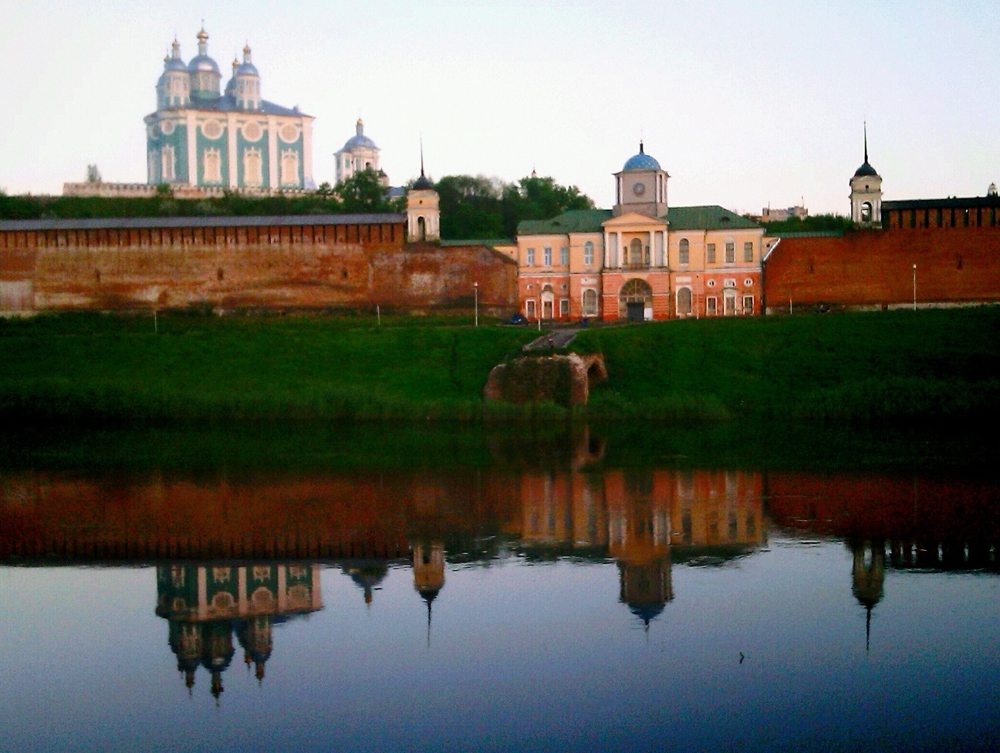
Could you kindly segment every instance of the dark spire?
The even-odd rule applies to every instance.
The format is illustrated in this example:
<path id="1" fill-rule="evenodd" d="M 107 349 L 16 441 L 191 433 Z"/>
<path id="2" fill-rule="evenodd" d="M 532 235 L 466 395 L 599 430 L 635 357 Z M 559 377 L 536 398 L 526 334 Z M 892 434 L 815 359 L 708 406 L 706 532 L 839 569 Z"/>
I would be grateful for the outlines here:
<path id="1" fill-rule="evenodd" d="M 644 144 L 642 139 L 640 139 L 640 145 L 639 152 L 640 154 L 644 154 Z"/>
<path id="2" fill-rule="evenodd" d="M 866 606 L 866 653 L 868 653 L 870 648 L 870 631 L 872 608 L 871 606 Z"/>
<path id="3" fill-rule="evenodd" d="M 864 162 L 868 164 L 867 134 L 866 120 L 864 122 Z"/>
<path id="4" fill-rule="evenodd" d="M 421 170 L 420 177 L 425 178 L 424 162 L 424 158 L 422 142 L 422 135 L 420 141 L 420 158 Z"/>

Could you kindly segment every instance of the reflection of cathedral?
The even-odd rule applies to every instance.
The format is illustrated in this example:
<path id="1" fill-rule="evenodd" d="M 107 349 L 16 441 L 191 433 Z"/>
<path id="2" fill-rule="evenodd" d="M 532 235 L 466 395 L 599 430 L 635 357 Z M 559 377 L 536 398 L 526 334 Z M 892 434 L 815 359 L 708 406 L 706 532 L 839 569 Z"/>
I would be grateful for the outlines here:
<path id="1" fill-rule="evenodd" d="M 246 665 L 255 665 L 257 680 L 263 680 L 266 662 L 272 651 L 272 626 L 294 616 L 322 609 L 319 569 L 318 565 L 259 562 L 242 565 L 174 565 L 157 567 L 157 615 L 169 621 L 169 643 L 178 660 L 178 670 L 184 674 L 187 687 L 193 688 L 197 668 L 204 667 L 211 675 L 211 691 L 216 700 L 223 691 L 222 675 L 234 657 L 233 632 L 244 651 Z"/>

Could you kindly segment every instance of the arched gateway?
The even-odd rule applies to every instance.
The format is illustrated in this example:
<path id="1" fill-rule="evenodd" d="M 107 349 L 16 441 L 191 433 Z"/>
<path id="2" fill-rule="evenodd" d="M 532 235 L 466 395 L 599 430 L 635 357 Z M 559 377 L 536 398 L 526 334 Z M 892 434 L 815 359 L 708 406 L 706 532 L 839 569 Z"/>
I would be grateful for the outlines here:
<path id="1" fill-rule="evenodd" d="M 619 318 L 626 318 L 630 321 L 643 321 L 652 318 L 652 290 L 649 284 L 644 280 L 636 278 L 628 281 L 622 286 L 619 296 Z"/>

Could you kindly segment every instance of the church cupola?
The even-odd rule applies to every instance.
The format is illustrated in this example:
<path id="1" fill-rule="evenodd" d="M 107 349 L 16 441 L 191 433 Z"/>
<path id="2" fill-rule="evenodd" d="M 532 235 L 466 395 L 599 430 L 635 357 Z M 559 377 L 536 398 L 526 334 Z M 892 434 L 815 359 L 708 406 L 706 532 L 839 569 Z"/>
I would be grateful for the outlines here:
<path id="1" fill-rule="evenodd" d="M 234 71 L 235 89 L 234 94 L 238 108 L 246 110 L 255 110 L 260 109 L 261 97 L 259 74 L 251 59 L 251 48 L 247 44 L 243 49 L 243 62 L 236 67 Z"/>
<path id="2" fill-rule="evenodd" d="M 171 53 L 164 58 L 164 70 L 157 85 L 158 109 L 164 109 L 174 107 L 182 107 L 189 104 L 189 87 L 190 79 L 187 68 L 180 55 L 180 43 L 175 39 L 172 44 Z"/>
<path id="3" fill-rule="evenodd" d="M 209 56 L 207 50 L 207 41 L 209 36 L 203 27 L 197 35 L 199 54 L 188 63 L 188 71 L 190 78 L 191 97 L 198 99 L 218 99 L 220 95 L 221 73 L 216 61 Z"/>
<path id="4" fill-rule="evenodd" d="M 407 235 L 409 242 L 432 241 L 440 241 L 440 222 L 439 195 L 431 182 L 425 175 L 422 149 L 421 145 L 421 175 L 412 185 L 407 194 Z"/>
<path id="5" fill-rule="evenodd" d="M 667 182 L 670 176 L 660 166 L 657 160 L 644 152 L 644 143 L 640 141 L 638 153 L 627 160 L 621 171 L 615 174 L 616 182 L 616 202 L 613 208 L 614 217 L 627 213 L 632 212 L 660 218 L 667 213 Z"/>
<path id="6" fill-rule="evenodd" d="M 864 130 L 864 162 L 856 171 L 850 181 L 851 193 L 851 216 L 854 223 L 866 227 L 877 227 L 881 226 L 882 179 L 869 162 L 867 144 L 867 131 L 865 123 Z"/>

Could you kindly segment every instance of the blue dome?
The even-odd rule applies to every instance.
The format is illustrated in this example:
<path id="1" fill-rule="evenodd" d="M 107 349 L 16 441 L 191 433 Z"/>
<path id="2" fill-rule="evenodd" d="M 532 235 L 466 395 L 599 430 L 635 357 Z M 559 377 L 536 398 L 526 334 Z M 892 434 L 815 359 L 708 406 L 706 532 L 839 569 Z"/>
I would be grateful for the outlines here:
<path id="1" fill-rule="evenodd" d="M 363 123 L 360 118 L 356 124 L 356 135 L 347 141 L 341 151 L 351 151 L 358 147 L 363 147 L 373 149 L 377 149 L 376 144 L 368 137 L 363 134 Z"/>
<path id="2" fill-rule="evenodd" d="M 169 57 L 165 59 L 164 67 L 164 71 L 178 71 L 187 72 L 187 65 L 179 58 Z"/>
<path id="3" fill-rule="evenodd" d="M 259 77 L 258 69 L 251 63 L 245 62 L 236 67 L 236 75 L 250 75 Z"/>
<path id="4" fill-rule="evenodd" d="M 645 154 L 643 144 L 641 141 L 639 153 L 628 159 L 622 170 L 661 170 L 660 166 L 657 160 L 649 155 Z"/>
<path id="5" fill-rule="evenodd" d="M 193 58 L 188 65 L 188 71 L 192 73 L 201 72 L 211 72 L 219 75 L 220 70 L 215 60 L 206 54 L 204 55 L 199 55 Z"/>

